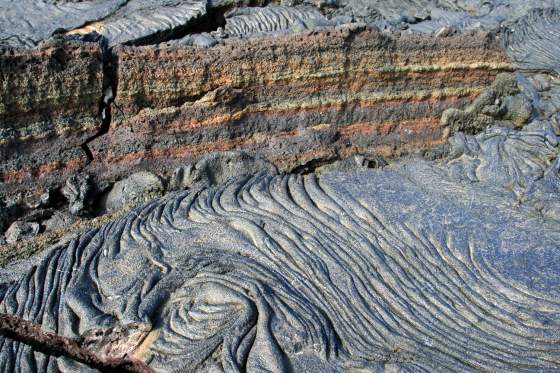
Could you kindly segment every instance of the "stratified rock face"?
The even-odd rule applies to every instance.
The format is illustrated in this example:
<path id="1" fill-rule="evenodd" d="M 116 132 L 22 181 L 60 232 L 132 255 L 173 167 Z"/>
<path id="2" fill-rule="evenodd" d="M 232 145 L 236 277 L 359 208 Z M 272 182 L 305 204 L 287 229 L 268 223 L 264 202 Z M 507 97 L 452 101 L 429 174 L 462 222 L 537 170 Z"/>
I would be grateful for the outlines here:
<path id="1" fill-rule="evenodd" d="M 462 107 L 489 85 L 498 72 L 511 68 L 493 35 L 479 34 L 440 38 L 412 35 L 401 36 L 381 33 L 367 28 L 345 27 L 328 31 L 269 38 L 232 41 L 210 48 L 178 47 L 122 47 L 117 49 L 119 82 L 112 128 L 109 134 L 92 144 L 96 158 L 90 167 L 98 174 L 113 178 L 136 168 L 165 170 L 195 160 L 207 152 L 240 149 L 266 157 L 282 169 L 287 170 L 315 158 L 349 154 L 359 151 L 376 151 L 387 155 L 442 143 L 444 134 L 439 122 L 440 114 L 448 107 Z"/>
<path id="2" fill-rule="evenodd" d="M 91 143 L 95 160 L 86 169 L 100 180 L 121 178 L 144 169 L 170 174 L 175 167 L 198 159 L 208 152 L 239 149 L 258 154 L 275 163 L 282 170 L 289 170 L 313 159 L 369 151 L 390 155 L 441 143 L 445 137 L 439 121 L 440 114 L 449 107 L 462 107 L 489 85 L 497 73 L 512 68 L 493 34 L 479 33 L 441 38 L 383 33 L 359 25 L 286 36 L 229 41 L 210 48 L 178 46 L 115 47 L 113 53 L 118 60 L 116 103 L 109 133 Z M 71 42 L 67 48 L 35 49 L 17 55 L 32 60 L 22 71 L 8 68 L 3 71 L 7 86 L 2 88 L 5 132 L 0 177 L 4 182 L 3 194 L 60 184 L 64 178 L 84 165 L 85 157 L 78 148 L 95 128 L 101 126 L 101 117 L 95 118 L 103 92 L 102 55 L 99 44 Z M 116 82 L 106 75 L 104 83 L 114 86 Z"/>
<path id="3" fill-rule="evenodd" d="M 560 371 L 560 88 L 551 72 L 558 71 L 558 12 L 534 7 L 560 4 L 558 0 L 320 0 L 291 7 L 274 5 L 261 8 L 228 9 L 241 2 L 174 0 L 22 0 L 0 16 L 0 45 L 38 47 L 25 51 L 9 49 L 1 53 L 0 130 L 0 195 L 61 185 L 70 214 L 54 210 L 55 191 L 26 204 L 42 210 L 16 217 L 13 203 L 0 203 L 0 225 L 9 225 L 5 241 L 26 239 L 100 209 L 112 212 L 171 190 L 183 189 L 129 212 L 101 227 L 71 237 L 29 259 L 10 262 L 0 270 L 0 312 L 23 318 L 65 338 L 79 338 L 102 356 L 144 362 L 156 371 L 216 372 L 307 372 Z M 77 362 L 45 355 L 11 339 L 0 338 L 0 372 L 88 372 Z M 445 143 L 446 157 L 435 162 L 410 158 L 385 162 L 382 157 Z M 498 45 L 498 36 L 477 31 L 500 28 L 512 65 Z M 312 175 L 278 175 L 279 170 L 307 171 L 318 165 Z M 358 154 L 330 165 L 311 161 Z M 124 178 L 110 190 L 96 181 Z M 103 45 L 75 41 L 96 40 L 95 29 L 104 35 Z M 23 257 L 9 246 L 1 258 Z M 500 74 L 515 67 L 528 74 Z M 60 26 L 54 41 L 43 41 Z M 178 166 L 169 183 L 164 180 Z"/>
<path id="4" fill-rule="evenodd" d="M 79 164 L 81 155 L 80 146 L 86 138 L 96 132 L 99 125 L 99 101 L 103 91 L 103 61 L 102 51 L 99 44 L 71 41 L 51 40 L 37 48 L 28 50 L 7 48 L 1 50 L 0 61 L 0 182 L 5 183 L 4 193 L 12 186 L 25 180 L 35 180 L 45 173 L 55 178 L 60 176 L 60 166 L 66 162 L 75 169 Z M 24 190 L 29 186 L 21 183 L 20 190 Z"/>
<path id="5" fill-rule="evenodd" d="M 40 264 L 0 292 L 0 311 L 24 317 L 59 335 L 73 337 L 110 334 L 112 330 L 143 330 L 148 334 L 141 340 L 122 336 L 114 345 L 129 348 L 129 355 L 143 360 L 157 371 L 295 372 L 376 371 L 401 369 L 405 372 L 462 371 L 555 371 L 560 369 L 560 304 L 559 195 L 558 124 L 546 121 L 534 121 L 520 130 L 494 128 L 476 136 L 453 137 L 452 159 L 441 163 L 413 161 L 388 168 L 342 174 L 265 176 L 233 179 L 221 186 L 172 195 L 133 211 L 125 217 L 46 253 Z M 48 358 L 23 345 L 0 337 L 0 370 L 79 371 L 80 365 L 64 359 Z"/>

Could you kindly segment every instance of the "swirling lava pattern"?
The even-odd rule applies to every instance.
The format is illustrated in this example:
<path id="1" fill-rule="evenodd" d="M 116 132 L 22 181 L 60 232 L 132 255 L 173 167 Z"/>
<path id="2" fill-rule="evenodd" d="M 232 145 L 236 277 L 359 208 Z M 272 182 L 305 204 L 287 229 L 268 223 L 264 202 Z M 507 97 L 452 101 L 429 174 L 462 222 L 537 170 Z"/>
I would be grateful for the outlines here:
<path id="1" fill-rule="evenodd" d="M 533 70 L 548 70 L 560 72 L 560 45 L 557 43 L 560 38 L 560 14 L 557 8 L 548 8 L 544 9 L 534 9 L 530 11 L 516 23 L 508 28 L 505 33 L 505 42 L 508 53 L 512 59 L 520 69 Z"/>
<path id="2" fill-rule="evenodd" d="M 0 1 L 0 45 L 4 46 L 25 47 L 32 47 L 36 45 L 42 40 L 48 38 L 56 29 L 79 27 L 90 21 L 103 18 L 114 12 L 126 3 L 126 0 L 97 0 L 73 2 L 37 0 L 20 0 L 16 1 Z"/>
<path id="3" fill-rule="evenodd" d="M 145 44 L 158 42 L 172 36 L 178 30 L 185 27 L 207 13 L 207 6 L 206 2 L 198 1 L 179 1 L 178 0 L 165 2 L 157 1 L 144 1 L 130 2 L 118 12 L 112 15 L 103 21 L 103 28 L 101 32 L 108 40 L 110 45 L 130 43 Z"/>
<path id="4" fill-rule="evenodd" d="M 419 163 L 411 174 L 406 166 L 344 174 L 264 176 L 234 179 L 221 186 L 170 196 L 133 211 L 125 217 L 45 255 L 43 262 L 17 283 L 3 289 L 0 311 L 17 314 L 65 336 L 79 336 L 92 329 L 142 323 L 152 331 L 133 352 L 157 370 L 210 371 L 331 371 L 400 369 L 411 372 L 434 371 L 550 371 L 560 369 L 560 235 L 556 221 L 530 214 L 507 194 L 471 183 L 464 187 L 431 163 Z M 68 360 L 47 358 L 18 343 L 1 338 L 1 371 L 26 370 L 74 371 L 81 368 Z"/>
<path id="5" fill-rule="evenodd" d="M 241 37 L 245 37 L 257 34 L 262 34 L 277 31 L 286 30 L 296 27 L 301 31 L 322 24 L 327 24 L 327 19 L 316 9 L 309 7 L 298 7 L 276 6 L 272 5 L 264 8 L 251 8 L 241 9 L 227 19 L 224 31 L 228 36 Z"/>

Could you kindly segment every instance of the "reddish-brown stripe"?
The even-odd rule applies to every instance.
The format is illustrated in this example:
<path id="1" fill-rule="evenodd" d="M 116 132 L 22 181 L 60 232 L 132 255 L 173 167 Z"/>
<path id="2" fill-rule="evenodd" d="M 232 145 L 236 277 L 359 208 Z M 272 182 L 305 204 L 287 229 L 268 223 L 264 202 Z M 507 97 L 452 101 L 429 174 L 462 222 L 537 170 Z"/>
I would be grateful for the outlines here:
<path id="1" fill-rule="evenodd" d="M 158 128 L 163 128 L 167 131 L 187 130 L 205 127 L 217 127 L 225 123 L 242 119 L 244 115 L 255 113 L 264 113 L 270 116 L 293 115 L 301 112 L 310 113 L 322 111 L 328 109 L 343 110 L 349 103 L 333 103 L 325 105 L 313 107 L 292 109 L 282 109 L 266 108 L 258 110 L 256 109 L 246 109 L 202 120 L 193 119 L 189 121 L 179 120 L 174 120 L 168 124 Z M 400 99 L 381 101 L 361 101 L 354 103 L 355 107 L 370 109 L 380 105 L 389 106 L 400 106 L 407 103 L 449 104 L 450 105 L 465 97 L 473 97 L 478 94 L 474 94 L 466 96 L 449 96 L 442 100 L 434 98 L 422 99 Z M 141 123 L 147 122 L 145 114 L 140 114 L 137 118 L 133 118 L 130 122 L 119 123 L 119 128 L 134 128 L 135 133 L 141 134 L 146 133 L 152 134 L 161 133 L 150 130 L 142 129 Z M 157 112 L 153 115 L 159 115 Z"/>
<path id="2" fill-rule="evenodd" d="M 109 151 L 102 162 L 112 164 L 131 162 L 135 159 L 147 158 L 180 157 L 190 156 L 197 157 L 202 154 L 214 151 L 225 151 L 240 147 L 258 144 L 267 142 L 274 138 L 276 139 L 296 137 L 298 133 L 297 129 L 264 135 L 260 134 L 240 137 L 235 139 L 218 141 L 209 143 L 190 145 L 185 145 L 178 147 L 154 149 L 133 152 L 121 155 L 116 155 Z M 338 130 L 342 138 L 359 135 L 367 135 L 376 134 L 385 135 L 398 126 L 419 132 L 425 129 L 434 129 L 438 127 L 438 118 L 424 118 L 423 119 L 398 122 L 390 122 L 376 123 L 372 122 L 356 123 Z M 45 164 L 32 168 L 28 168 L 6 173 L 0 175 L 4 182 L 15 182 L 26 177 L 38 176 L 57 170 L 65 172 L 72 171 L 78 168 L 84 160 L 74 159 L 63 163 L 54 162 Z"/>
<path id="3" fill-rule="evenodd" d="M 380 123 L 370 122 L 356 123 L 339 129 L 338 131 L 343 138 L 358 135 L 386 135 L 396 128 L 399 127 L 403 129 L 408 129 L 412 131 L 420 131 L 424 129 L 434 129 L 439 127 L 439 118 L 423 118 L 418 120 L 411 120 L 396 122 L 384 122 Z"/>

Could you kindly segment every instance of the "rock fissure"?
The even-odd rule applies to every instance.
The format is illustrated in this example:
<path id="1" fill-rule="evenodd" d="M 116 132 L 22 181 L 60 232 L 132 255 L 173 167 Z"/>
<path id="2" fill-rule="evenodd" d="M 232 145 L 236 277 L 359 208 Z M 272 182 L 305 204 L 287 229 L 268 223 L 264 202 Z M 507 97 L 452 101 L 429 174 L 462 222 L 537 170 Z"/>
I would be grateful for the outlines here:
<path id="1" fill-rule="evenodd" d="M 81 145 L 87 159 L 86 166 L 93 161 L 95 157 L 88 144 L 100 137 L 108 133 L 112 122 L 112 106 L 116 97 L 118 86 L 118 56 L 108 44 L 107 39 L 101 36 L 100 41 L 103 69 L 103 93 L 99 100 L 98 109 L 98 113 L 100 121 L 100 125 L 98 131 L 94 134 L 86 139 Z"/>

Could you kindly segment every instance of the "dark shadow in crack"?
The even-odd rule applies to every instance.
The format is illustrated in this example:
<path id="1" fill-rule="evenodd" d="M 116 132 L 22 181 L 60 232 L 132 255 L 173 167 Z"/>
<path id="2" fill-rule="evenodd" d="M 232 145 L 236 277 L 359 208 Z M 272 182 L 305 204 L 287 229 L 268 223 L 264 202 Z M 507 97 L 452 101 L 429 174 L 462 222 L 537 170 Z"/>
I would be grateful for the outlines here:
<path id="1" fill-rule="evenodd" d="M 87 158 L 86 166 L 94 160 L 95 158 L 93 153 L 89 147 L 88 144 L 99 137 L 107 134 L 110 128 L 112 117 L 111 107 L 115 99 L 118 85 L 118 55 L 113 52 L 112 48 L 108 47 L 108 42 L 106 38 L 101 37 L 100 42 L 102 50 L 103 76 L 103 93 L 99 100 L 99 106 L 98 113 L 101 123 L 101 124 L 97 132 L 93 135 L 87 138 L 81 146 Z"/>

